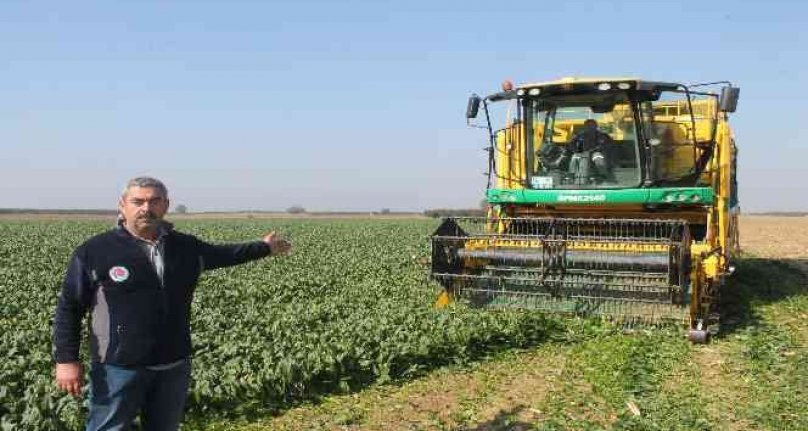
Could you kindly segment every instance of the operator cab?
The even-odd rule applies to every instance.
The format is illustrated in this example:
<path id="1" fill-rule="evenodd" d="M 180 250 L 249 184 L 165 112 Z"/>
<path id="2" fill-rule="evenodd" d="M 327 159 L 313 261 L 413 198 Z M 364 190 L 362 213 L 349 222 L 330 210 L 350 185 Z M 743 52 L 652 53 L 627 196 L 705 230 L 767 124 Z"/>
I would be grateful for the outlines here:
<path id="1" fill-rule="evenodd" d="M 475 118 L 482 104 L 490 133 L 493 159 L 492 166 L 500 189 L 619 189 L 664 186 L 697 186 L 708 180 L 702 176 L 715 132 L 719 103 L 713 95 L 692 92 L 682 84 L 644 81 L 631 78 L 599 78 L 587 79 L 565 78 L 557 81 L 519 86 L 503 85 L 503 91 L 484 98 L 473 96 L 469 101 L 466 116 L 470 119 Z M 720 100 L 721 112 L 737 101 L 737 91 Z"/>

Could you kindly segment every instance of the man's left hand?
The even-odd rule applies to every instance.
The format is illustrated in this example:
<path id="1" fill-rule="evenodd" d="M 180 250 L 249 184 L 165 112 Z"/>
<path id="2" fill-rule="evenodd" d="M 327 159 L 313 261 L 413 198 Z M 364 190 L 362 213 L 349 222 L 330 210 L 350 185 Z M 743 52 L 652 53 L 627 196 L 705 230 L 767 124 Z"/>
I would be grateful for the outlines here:
<path id="1" fill-rule="evenodd" d="M 278 234 L 273 231 L 266 235 L 263 239 L 264 242 L 270 246 L 272 256 L 273 255 L 284 255 L 288 254 L 291 250 L 291 242 L 285 239 Z"/>

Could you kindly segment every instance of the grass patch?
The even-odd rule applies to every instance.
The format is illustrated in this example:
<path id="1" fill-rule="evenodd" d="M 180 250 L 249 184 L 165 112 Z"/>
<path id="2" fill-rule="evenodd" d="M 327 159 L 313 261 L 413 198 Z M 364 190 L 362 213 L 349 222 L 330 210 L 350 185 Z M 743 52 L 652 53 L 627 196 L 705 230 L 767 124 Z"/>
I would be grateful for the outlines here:
<path id="1" fill-rule="evenodd" d="M 804 346 L 798 346 L 793 333 L 779 325 L 765 324 L 748 328 L 734 338 L 737 342 L 735 359 L 744 365 L 741 378 L 748 383 L 751 392 L 750 402 L 741 413 L 764 429 L 789 430 L 808 430 L 808 417 L 805 413 L 808 402 L 808 356 Z"/>
<path id="2" fill-rule="evenodd" d="M 753 423 L 756 429 L 789 430 L 808 430 L 808 416 L 805 412 L 808 404 L 808 352 L 806 348 L 806 320 L 808 316 L 808 294 L 807 279 L 801 262 L 782 259 L 748 258 L 739 263 L 738 277 L 731 280 L 726 289 L 728 310 L 734 324 L 725 334 L 732 368 L 748 392 L 735 407 L 736 415 Z"/>
<path id="3" fill-rule="evenodd" d="M 571 429 L 593 430 L 608 429 L 633 430 L 708 430 L 712 425 L 704 409 L 699 390 L 696 369 L 690 362 L 691 346 L 684 341 L 680 331 L 659 329 L 625 334 L 615 328 L 606 331 L 573 348 L 563 375 L 564 384 L 540 409 L 546 416 L 535 428 L 542 430 Z M 639 414 L 631 411 L 635 407 Z"/>

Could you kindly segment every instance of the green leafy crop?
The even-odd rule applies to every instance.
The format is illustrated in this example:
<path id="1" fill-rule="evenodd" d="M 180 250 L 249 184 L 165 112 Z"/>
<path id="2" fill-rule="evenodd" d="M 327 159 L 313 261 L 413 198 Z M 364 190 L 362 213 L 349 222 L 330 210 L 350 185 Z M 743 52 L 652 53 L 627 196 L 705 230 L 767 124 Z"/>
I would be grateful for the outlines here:
<path id="1" fill-rule="evenodd" d="M 353 390 L 369 384 L 415 375 L 434 366 L 468 361 L 499 349 L 540 343 L 552 328 L 554 323 L 536 314 L 520 312 L 478 312 L 460 306 L 438 311 L 431 306 L 440 288 L 427 278 L 428 235 L 435 225 L 433 220 L 343 220 L 321 221 L 234 220 L 230 221 L 188 221 L 177 224 L 178 229 L 212 242 L 250 241 L 271 230 L 281 231 L 293 241 L 294 250 L 291 256 L 268 259 L 205 274 L 195 294 L 192 325 L 194 349 L 192 383 L 188 406 L 189 418 L 224 417 L 249 417 L 328 393 Z M 51 321 L 60 285 L 71 250 L 91 235 L 109 228 L 108 222 L 66 221 L 0 221 L 0 423 L 3 429 L 81 429 L 87 403 L 59 392 L 53 384 L 51 350 Z"/>

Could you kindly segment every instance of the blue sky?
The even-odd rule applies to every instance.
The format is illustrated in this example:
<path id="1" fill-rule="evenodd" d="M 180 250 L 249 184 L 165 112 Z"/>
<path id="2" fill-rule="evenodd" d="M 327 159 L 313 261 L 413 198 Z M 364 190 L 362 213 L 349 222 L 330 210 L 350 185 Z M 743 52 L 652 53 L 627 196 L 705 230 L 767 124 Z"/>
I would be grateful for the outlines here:
<path id="1" fill-rule="evenodd" d="M 806 197 L 808 100 L 808 3 L 793 1 L 606 2 L 348 1 L 76 1 L 3 1 L 0 10 L 0 207 L 55 208 L 112 208 L 126 179 L 147 173 L 167 182 L 174 204 L 184 203 L 192 210 L 283 209 L 296 204 L 311 210 L 420 210 L 425 208 L 477 206 L 485 186 L 485 134 L 466 127 L 463 115 L 468 94 L 494 92 L 505 77 L 518 82 L 541 81 L 566 76 L 625 75 L 690 83 L 728 79 L 742 88 L 739 108 L 732 121 L 740 149 L 740 193 L 743 211 L 808 210 Z"/>

